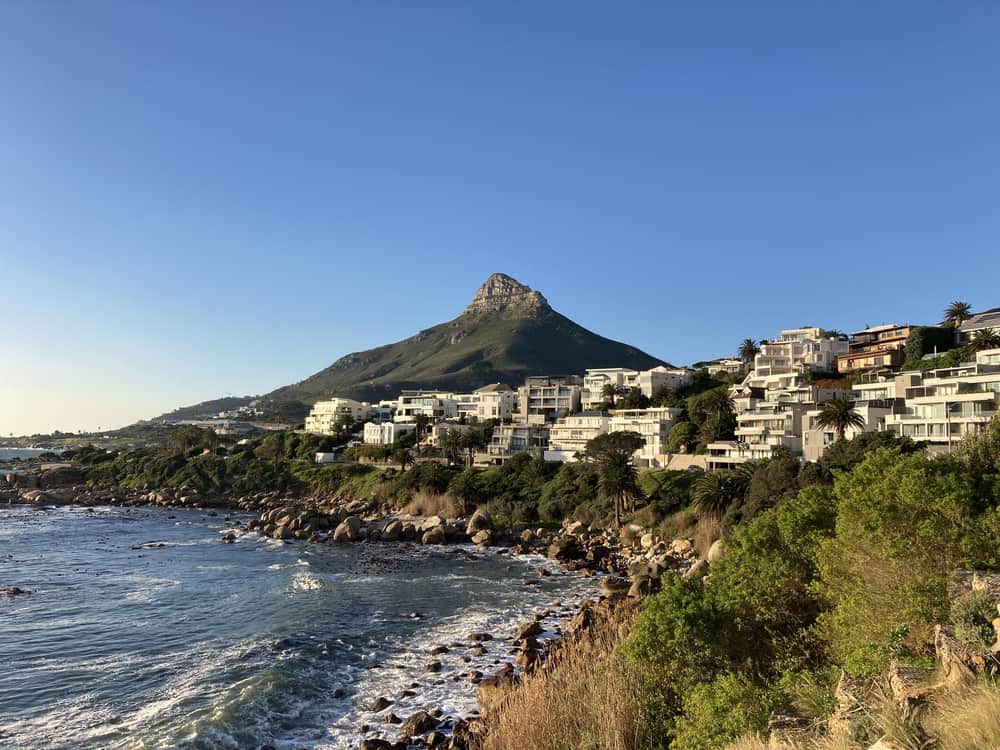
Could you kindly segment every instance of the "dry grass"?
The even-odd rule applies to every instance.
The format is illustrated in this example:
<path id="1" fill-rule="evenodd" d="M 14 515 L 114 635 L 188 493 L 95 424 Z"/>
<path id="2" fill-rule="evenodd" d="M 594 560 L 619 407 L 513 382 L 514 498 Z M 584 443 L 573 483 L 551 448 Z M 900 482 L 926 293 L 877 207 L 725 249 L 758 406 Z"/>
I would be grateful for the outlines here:
<path id="1" fill-rule="evenodd" d="M 697 515 L 693 512 L 689 510 L 681 510 L 665 518 L 659 525 L 658 530 L 661 539 L 670 540 L 680 538 L 688 538 L 692 536 L 697 524 Z"/>
<path id="2" fill-rule="evenodd" d="M 636 609 L 625 612 L 620 608 L 618 616 L 594 626 L 586 638 L 569 638 L 542 669 L 523 679 L 519 687 L 513 689 L 500 709 L 484 717 L 486 730 L 479 750 L 577 750 L 593 748 L 603 750 L 634 750 L 639 747 L 646 728 L 642 706 L 641 676 L 637 669 L 615 651 L 628 634 Z"/>
<path id="3" fill-rule="evenodd" d="M 721 522 L 713 516 L 707 515 L 702 517 L 698 520 L 694 535 L 694 547 L 700 557 L 705 558 L 713 542 L 722 537 L 723 529 Z"/>
<path id="4" fill-rule="evenodd" d="M 968 690 L 949 694 L 936 701 L 933 711 L 924 723 L 930 734 L 938 739 L 940 750 L 982 750 L 986 748 L 1000 748 L 1000 687 L 994 684 L 981 684 Z"/>
<path id="5" fill-rule="evenodd" d="M 723 750 L 769 750 L 769 746 L 768 742 L 757 735 L 749 735 L 740 738 L 726 745 Z"/>
<path id="6" fill-rule="evenodd" d="M 456 498 L 446 493 L 442 494 L 418 490 L 407 504 L 401 508 L 401 512 L 413 516 L 431 516 L 440 515 L 446 518 L 456 518 L 463 514 L 462 503 Z"/>

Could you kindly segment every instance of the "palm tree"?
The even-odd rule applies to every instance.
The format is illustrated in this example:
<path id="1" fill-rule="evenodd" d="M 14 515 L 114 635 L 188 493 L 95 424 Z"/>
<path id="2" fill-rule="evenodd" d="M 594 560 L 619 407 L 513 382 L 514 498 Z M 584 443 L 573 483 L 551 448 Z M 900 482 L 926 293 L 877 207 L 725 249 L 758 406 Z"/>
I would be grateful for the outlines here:
<path id="1" fill-rule="evenodd" d="M 982 351 L 991 349 L 1000 348 L 1000 335 L 995 328 L 986 328 L 975 331 L 970 342 L 969 347 L 972 352 Z"/>
<path id="2" fill-rule="evenodd" d="M 864 430 L 865 420 L 854 408 L 854 402 L 844 397 L 834 397 L 822 405 L 822 409 L 815 419 L 815 424 L 825 429 L 830 427 L 835 431 L 837 440 L 844 439 L 846 431 L 849 427 L 854 427 L 860 430 Z"/>
<path id="3" fill-rule="evenodd" d="M 954 301 L 944 310 L 944 321 L 956 328 L 972 316 L 972 309 L 970 304 L 962 301 Z"/>
<path id="4" fill-rule="evenodd" d="M 429 417 L 424 414 L 417 414 L 414 419 L 415 425 L 415 442 L 419 444 L 425 428 L 426 428 L 430 421 Z"/>
<path id="5" fill-rule="evenodd" d="M 760 348 L 757 342 L 750 338 L 748 338 L 743 340 L 738 351 L 738 357 L 745 363 L 749 365 L 753 362 L 756 355 L 760 352 Z"/>
<path id="6" fill-rule="evenodd" d="M 602 388 L 601 394 L 603 398 L 613 406 L 614 406 L 618 391 L 617 387 L 611 383 L 607 383 Z"/>
<path id="7" fill-rule="evenodd" d="M 724 515 L 727 509 L 746 495 L 754 466 L 746 470 L 715 472 L 703 474 L 693 483 L 691 490 L 691 497 L 695 508 L 701 515 L 714 517 L 718 519 Z"/>
<path id="8" fill-rule="evenodd" d="M 613 501 L 616 527 L 621 527 L 621 515 L 629 499 L 641 493 L 637 481 L 637 473 L 631 459 L 631 455 L 615 452 L 611 452 L 604 457 L 599 468 L 599 478 L 598 487 L 603 496 Z"/>
<path id="9" fill-rule="evenodd" d="M 446 429 L 441 435 L 439 439 L 439 446 L 444 454 L 448 458 L 450 463 L 454 464 L 458 462 L 458 453 L 463 449 L 462 440 L 462 433 L 457 429 Z"/>
<path id="10" fill-rule="evenodd" d="M 582 457 L 598 464 L 599 480 L 598 487 L 602 496 L 613 501 L 616 527 L 620 527 L 622 514 L 630 500 L 641 494 L 638 486 L 636 469 L 632 462 L 633 454 L 645 445 L 645 439 L 637 433 L 629 431 L 602 434 L 588 441 Z"/>

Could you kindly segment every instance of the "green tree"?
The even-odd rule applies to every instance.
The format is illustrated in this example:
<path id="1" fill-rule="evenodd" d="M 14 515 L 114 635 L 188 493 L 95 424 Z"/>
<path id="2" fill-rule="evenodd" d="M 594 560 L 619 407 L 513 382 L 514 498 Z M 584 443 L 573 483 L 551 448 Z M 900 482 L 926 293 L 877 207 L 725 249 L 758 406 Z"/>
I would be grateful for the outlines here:
<path id="1" fill-rule="evenodd" d="M 650 407 L 650 399 L 642 393 L 641 389 L 637 387 L 632 387 L 627 394 L 620 402 L 620 407 L 627 409 L 644 409 Z"/>
<path id="2" fill-rule="evenodd" d="M 975 331 L 969 344 L 969 350 L 973 353 L 993 349 L 1000 348 L 1000 335 L 995 328 L 986 328 Z"/>
<path id="3" fill-rule="evenodd" d="M 429 417 L 423 414 L 418 414 L 414 417 L 415 431 L 415 443 L 419 444 L 430 421 Z"/>
<path id="4" fill-rule="evenodd" d="M 960 327 L 962 323 L 969 319 L 972 315 L 972 309 L 970 304 L 965 302 L 956 300 L 949 304 L 944 313 L 944 322 L 956 328 Z"/>
<path id="5" fill-rule="evenodd" d="M 820 592 L 833 607 L 820 618 L 835 656 L 853 676 L 872 677 L 880 671 L 893 653 L 904 647 L 915 653 L 927 653 L 931 647 L 933 624 L 944 621 L 948 611 L 947 579 L 964 556 L 963 547 L 972 535 L 971 512 L 977 497 L 967 471 L 948 461 L 930 460 L 919 454 L 905 455 L 884 448 L 873 451 L 849 473 L 838 476 L 834 488 L 838 503 L 836 535 L 822 544 L 819 552 Z"/>
<path id="6" fill-rule="evenodd" d="M 218 443 L 218 437 L 213 430 L 192 425 L 183 425 L 175 429 L 170 436 L 170 443 L 178 450 L 185 452 L 195 449 L 209 449 L 215 447 Z"/>
<path id="7" fill-rule="evenodd" d="M 671 428 L 669 433 L 666 447 L 669 453 L 676 453 L 682 450 L 691 450 L 695 445 L 697 441 L 698 431 L 696 426 L 688 421 L 681 421 L 674 424 Z"/>
<path id="8" fill-rule="evenodd" d="M 738 350 L 738 357 L 748 366 L 752 365 L 756 355 L 760 352 L 760 348 L 757 342 L 750 338 L 743 340 Z"/>
<path id="9" fill-rule="evenodd" d="M 462 434 L 458 429 L 445 429 L 440 435 L 438 441 L 439 447 L 451 464 L 457 463 L 459 454 L 463 449 Z"/>
<path id="10" fill-rule="evenodd" d="M 865 426 L 865 419 L 854 409 L 854 402 L 846 398 L 837 396 L 823 403 L 820 412 L 815 419 L 816 425 L 822 428 L 834 430 L 838 441 L 843 440 L 847 429 L 853 427 L 863 431 Z"/>
<path id="11" fill-rule="evenodd" d="M 467 455 L 467 465 L 471 467 L 474 463 L 476 451 L 484 449 L 487 443 L 486 431 L 478 429 L 473 429 L 462 433 L 459 443 L 460 448 L 466 451 Z"/>
<path id="12" fill-rule="evenodd" d="M 393 448 L 391 455 L 394 462 L 399 464 L 401 471 L 405 471 L 407 466 L 412 463 L 412 457 L 409 449 L 401 446 Z"/>
<path id="13" fill-rule="evenodd" d="M 613 407 L 619 394 L 618 389 L 613 383 L 607 383 L 602 387 L 601 394 L 603 399 Z"/>
<path id="14" fill-rule="evenodd" d="M 627 431 L 602 434 L 588 441 L 584 454 L 585 458 L 597 463 L 599 475 L 599 488 L 602 495 L 614 503 L 615 525 L 620 527 L 622 514 L 627 506 L 627 502 L 640 494 L 637 482 L 637 473 L 632 461 L 633 454 L 645 445 L 645 439 L 638 433 Z"/>
<path id="15" fill-rule="evenodd" d="M 743 501 L 749 484 L 750 472 L 744 469 L 739 471 L 726 471 L 705 473 L 699 476 L 692 485 L 691 496 L 693 505 L 700 514 L 720 519 L 733 504 Z"/>

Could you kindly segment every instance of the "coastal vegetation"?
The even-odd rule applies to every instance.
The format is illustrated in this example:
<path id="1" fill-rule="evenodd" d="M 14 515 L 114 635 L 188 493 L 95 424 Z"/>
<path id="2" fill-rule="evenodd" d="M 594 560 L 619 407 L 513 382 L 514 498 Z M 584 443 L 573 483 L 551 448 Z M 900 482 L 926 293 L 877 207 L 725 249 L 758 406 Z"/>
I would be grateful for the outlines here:
<path id="1" fill-rule="evenodd" d="M 995 600 L 971 590 L 956 596 L 950 589 L 956 570 L 1000 570 L 1000 419 L 944 456 L 928 457 L 920 444 L 880 431 L 844 439 L 853 414 L 847 402 L 830 406 L 826 420 L 839 436 L 817 463 L 803 463 L 781 454 L 722 473 L 623 470 L 618 457 L 634 451 L 639 437 L 626 434 L 592 441 L 579 462 L 557 464 L 522 454 L 497 467 L 465 467 L 462 442 L 444 448 L 442 457 L 417 456 L 414 464 L 395 462 L 398 450 L 412 456 L 412 435 L 376 456 L 354 451 L 357 461 L 317 466 L 314 453 L 343 450 L 355 425 L 344 424 L 342 434 L 323 438 L 289 430 L 226 446 L 209 431 L 188 427 L 173 432 L 167 446 L 114 453 L 85 447 L 70 454 L 80 479 L 98 486 L 163 487 L 206 493 L 284 492 L 365 501 L 409 513 L 456 515 L 482 508 L 496 524 L 560 525 L 570 519 L 605 528 L 633 523 L 658 530 L 658 538 L 688 537 L 710 562 L 707 577 L 663 575 L 660 591 L 583 643 L 573 646 L 511 693 L 506 710 L 485 717 L 484 747 L 536 747 L 704 750 L 722 747 L 757 747 L 775 715 L 794 715 L 801 724 L 801 741 L 788 747 L 832 747 L 844 680 L 855 686 L 863 710 L 844 718 L 839 748 L 866 748 L 891 731 L 923 736 L 927 747 L 948 747 L 956 731 L 950 712 L 996 704 L 997 689 L 987 676 L 998 668 L 993 656 Z M 942 626 L 962 647 L 983 655 L 986 676 L 960 693 L 941 687 L 934 660 Z M 694 440 L 724 431 L 730 411 L 717 385 L 683 398 Z M 892 724 L 893 698 L 885 698 L 886 676 L 903 667 L 916 675 L 926 709 L 902 723 Z M 530 723 L 525 712 L 536 715 L 560 694 L 560 709 Z M 599 712 L 602 706 L 614 708 L 614 721 Z M 987 722 L 973 731 L 997 733 Z"/>

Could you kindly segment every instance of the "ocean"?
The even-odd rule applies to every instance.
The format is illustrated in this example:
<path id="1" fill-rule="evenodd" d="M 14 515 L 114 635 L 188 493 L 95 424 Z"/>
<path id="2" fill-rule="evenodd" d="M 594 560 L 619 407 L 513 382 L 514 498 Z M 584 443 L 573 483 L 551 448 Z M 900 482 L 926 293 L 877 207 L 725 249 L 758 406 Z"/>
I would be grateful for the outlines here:
<path id="1" fill-rule="evenodd" d="M 367 709 L 377 696 L 395 701 L 389 710 L 404 719 L 416 709 L 438 706 L 448 714 L 466 714 L 475 709 L 475 691 L 465 674 L 474 669 L 487 673 L 509 657 L 510 637 L 517 626 L 538 612 L 552 610 L 551 625 L 597 591 L 595 581 L 564 573 L 544 558 L 513 558 L 474 550 L 385 544 L 312 545 L 241 536 L 234 545 L 219 542 L 228 525 L 223 515 L 194 510 L 0 506 L 0 587 L 17 586 L 33 593 L 0 599 L 0 747 L 12 749 L 164 748 L 247 749 L 271 745 L 278 750 L 357 747 L 364 723 L 393 740 L 396 728 Z M 492 633 L 485 656 L 472 655 L 470 633 Z M 432 659 L 443 663 L 439 674 L 424 671 Z M 430 649 L 444 645 L 446 654 L 430 656 Z M 414 683 L 414 697 L 399 698 Z"/>

